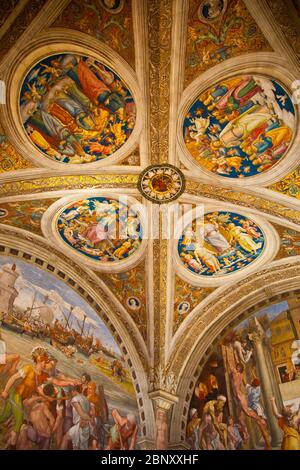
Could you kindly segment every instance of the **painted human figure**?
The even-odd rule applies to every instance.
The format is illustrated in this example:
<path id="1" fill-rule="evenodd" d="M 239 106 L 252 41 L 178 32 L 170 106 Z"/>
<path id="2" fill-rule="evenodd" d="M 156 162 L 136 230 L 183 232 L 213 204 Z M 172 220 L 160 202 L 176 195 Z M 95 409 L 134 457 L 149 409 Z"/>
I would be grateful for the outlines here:
<path id="1" fill-rule="evenodd" d="M 163 450 L 167 449 L 168 443 L 168 429 L 167 416 L 167 412 L 164 410 L 158 409 L 156 415 L 156 450 Z"/>
<path id="2" fill-rule="evenodd" d="M 246 384 L 246 390 L 248 398 L 248 403 L 250 408 L 259 416 L 265 420 L 267 419 L 265 413 L 261 400 L 261 389 L 260 382 L 258 378 L 254 378 L 251 384 Z"/>
<path id="3" fill-rule="evenodd" d="M 46 382 L 48 375 L 44 371 L 49 358 L 47 351 L 43 348 L 35 348 L 32 352 L 32 358 L 34 362 L 34 365 L 29 364 L 24 366 L 9 378 L 0 396 L 5 400 L 5 405 L 0 416 L 0 424 L 6 422 L 10 417 L 14 417 L 14 424 L 10 434 L 8 448 L 15 449 L 17 441 L 24 419 L 24 401 L 29 398 L 38 393 L 38 386 Z"/>
<path id="4" fill-rule="evenodd" d="M 213 221 L 211 217 L 208 217 L 206 222 L 203 228 L 199 230 L 200 235 L 204 236 L 205 241 L 212 245 L 212 247 L 216 249 L 218 253 L 221 253 L 225 251 L 230 248 L 230 246 L 228 242 L 222 234 L 220 233 L 218 224 L 217 223 Z"/>
<path id="5" fill-rule="evenodd" d="M 283 438 L 281 446 L 281 450 L 300 450 L 300 436 L 298 424 L 299 420 L 300 412 L 300 405 L 297 411 L 293 411 L 292 407 L 291 405 L 283 407 L 281 413 L 278 410 L 276 404 L 275 397 L 270 397 L 270 398 L 274 415 L 277 418 L 279 427 L 283 430 Z"/>
<path id="6" fill-rule="evenodd" d="M 198 263 L 202 263 L 209 268 L 210 272 L 216 273 L 216 272 L 220 271 L 221 267 L 217 257 L 215 255 L 212 251 L 204 247 L 202 239 L 195 244 L 194 253 L 196 259 Z"/>
<path id="7" fill-rule="evenodd" d="M 248 349 L 248 345 L 246 340 L 245 339 L 239 340 L 240 339 L 235 339 L 233 343 L 233 348 L 235 356 L 236 362 L 237 363 L 241 362 L 240 363 L 244 364 L 248 363 L 250 359 L 253 355 L 253 349 Z"/>
<path id="8" fill-rule="evenodd" d="M 243 230 L 244 228 L 250 237 L 251 236 L 254 239 L 260 238 L 260 235 L 258 231 L 257 233 L 256 227 L 253 226 L 249 220 L 243 220 L 242 223 Z"/>
<path id="9" fill-rule="evenodd" d="M 37 395 L 24 401 L 24 405 L 26 413 L 29 418 L 29 424 L 22 425 L 18 442 L 17 448 L 21 450 L 33 448 L 33 444 L 37 446 L 39 450 L 49 450 L 51 442 L 51 436 L 54 434 L 55 430 L 56 419 L 52 413 L 50 407 L 51 402 L 46 398 L 55 398 L 55 388 L 51 383 L 44 386 L 45 398 Z M 56 408 L 61 408 L 62 404 L 57 404 Z"/>
<path id="10" fill-rule="evenodd" d="M 117 112 L 119 109 L 124 107 L 124 103 L 120 95 L 115 92 L 111 92 L 111 90 L 104 80 L 99 78 L 89 67 L 84 61 L 80 60 L 77 68 L 77 72 L 80 83 L 83 91 L 86 96 L 96 105 L 100 104 L 104 104 L 107 108 L 113 112 Z"/>
<path id="11" fill-rule="evenodd" d="M 252 252 L 256 253 L 258 249 L 259 249 L 261 245 L 253 241 L 252 236 L 251 236 L 247 233 L 246 229 L 243 228 L 234 224 L 235 223 L 229 223 L 228 226 L 228 233 L 230 238 L 230 242 L 237 242 L 245 251 L 250 253 Z"/>
<path id="12" fill-rule="evenodd" d="M 248 402 L 248 398 L 244 390 L 244 366 L 240 363 L 236 364 L 238 365 L 230 367 L 230 376 L 233 392 L 233 396 L 235 401 L 237 414 L 239 422 L 241 426 L 242 431 L 244 439 L 246 441 L 249 437 L 248 429 L 247 428 L 245 418 L 247 416 L 255 421 L 259 427 L 261 431 L 267 449 L 271 448 L 269 436 L 267 429 L 267 424 L 266 420 L 257 414 L 254 410 L 249 407 Z"/>
<path id="13" fill-rule="evenodd" d="M 196 272 L 200 272 L 201 271 L 203 267 L 202 264 L 194 259 L 192 254 L 189 254 L 184 252 L 180 254 L 180 255 L 184 263 L 188 266 L 194 271 Z"/>
<path id="14" fill-rule="evenodd" d="M 89 440 L 93 423 L 93 418 L 90 414 L 90 403 L 87 397 L 81 393 L 81 388 L 79 385 L 71 386 L 71 392 L 72 398 L 70 402 L 72 410 L 72 415 L 73 425 L 68 431 L 63 438 L 61 446 L 61 450 L 66 450 L 70 441 L 72 444 L 73 450 L 88 450 Z"/>
<path id="15" fill-rule="evenodd" d="M 211 400 L 206 403 L 203 409 L 201 424 L 199 430 L 199 437 L 200 447 L 202 444 L 202 437 L 206 442 L 207 450 L 222 450 L 227 449 L 228 445 L 227 432 L 227 425 L 223 421 L 223 411 L 227 400 L 225 396 L 221 395 L 218 395 L 216 400 Z"/>
<path id="16" fill-rule="evenodd" d="M 243 441 L 240 432 L 240 428 L 241 428 L 239 424 L 235 424 L 232 416 L 231 415 L 228 419 L 227 424 L 228 442 L 228 446 L 230 450 L 240 450 Z"/>
<path id="17" fill-rule="evenodd" d="M 201 420 L 200 419 L 196 408 L 192 408 L 189 413 L 190 417 L 190 420 L 187 425 L 187 431 L 186 436 L 189 443 L 191 447 L 191 450 L 199 450 L 200 448 L 199 435 L 199 428 Z"/>

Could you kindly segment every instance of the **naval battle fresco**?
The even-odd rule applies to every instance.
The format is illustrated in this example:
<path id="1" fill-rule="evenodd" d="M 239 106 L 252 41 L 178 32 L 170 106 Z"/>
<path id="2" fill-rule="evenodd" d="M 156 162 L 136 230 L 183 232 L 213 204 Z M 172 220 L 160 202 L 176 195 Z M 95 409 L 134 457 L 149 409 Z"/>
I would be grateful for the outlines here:
<path id="1" fill-rule="evenodd" d="M 203 218 L 195 219 L 192 223 L 186 227 L 178 241 L 178 254 L 182 262 L 188 271 L 197 275 L 214 277 L 222 275 L 229 275 L 252 264 L 261 254 L 264 248 L 265 244 L 264 234 L 258 225 L 250 219 L 242 215 L 223 211 L 206 213 Z"/>
<path id="2" fill-rule="evenodd" d="M 142 226 L 138 214 L 131 208 L 121 201 L 110 198 L 102 197 L 95 197 L 73 202 L 62 210 L 58 216 L 56 224 L 59 235 L 64 242 L 79 253 L 92 259 L 103 263 L 107 262 L 111 263 L 124 260 L 134 254 L 140 247 L 142 240 Z"/>
<path id="3" fill-rule="evenodd" d="M 136 449 L 139 432 L 138 413 L 134 389 L 122 353 L 105 325 L 92 308 L 68 286 L 53 275 L 15 258 L 0 257 L 0 297 L 1 301 L 0 354 L 0 449 L 39 450 L 68 449 L 72 450 L 101 449 Z"/>
<path id="4" fill-rule="evenodd" d="M 293 139 L 295 127 L 295 110 L 289 95 L 277 81 L 265 77 L 254 75 L 242 75 L 223 80 L 199 95 L 187 112 L 183 126 L 184 139 L 187 150 L 194 161 L 205 170 L 217 175 L 229 178 L 241 178 L 254 176 L 266 172 L 279 162 L 285 155 Z"/>
<path id="5" fill-rule="evenodd" d="M 193 392 L 186 431 L 187 439 L 192 449 L 213 450 L 300 450 L 300 344 L 299 311 L 291 308 L 288 302 L 284 301 L 264 308 L 239 323 L 233 328 L 225 332 L 204 365 Z"/>
<path id="6" fill-rule="evenodd" d="M 116 73 L 95 59 L 87 56 L 65 53 L 44 58 L 29 71 L 23 83 L 20 94 L 20 113 L 22 122 L 27 135 L 33 144 L 46 156 L 52 160 L 67 164 L 83 164 L 102 160 L 113 154 L 124 145 L 130 136 L 135 125 L 136 111 L 135 105 L 131 92 Z"/>

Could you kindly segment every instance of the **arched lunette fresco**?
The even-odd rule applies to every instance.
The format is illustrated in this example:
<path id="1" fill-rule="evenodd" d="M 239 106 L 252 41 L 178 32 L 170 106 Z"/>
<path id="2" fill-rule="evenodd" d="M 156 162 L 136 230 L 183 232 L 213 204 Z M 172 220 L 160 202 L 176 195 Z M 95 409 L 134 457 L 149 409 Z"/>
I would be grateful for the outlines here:
<path id="1" fill-rule="evenodd" d="M 78 292 L 80 296 L 85 297 L 87 304 L 91 304 L 93 309 L 97 312 L 96 316 L 98 317 L 99 313 L 115 336 L 116 340 L 120 345 L 116 347 L 121 351 L 121 354 L 124 358 L 126 363 L 125 367 L 129 370 L 132 378 L 137 401 L 140 414 L 138 419 L 136 412 L 136 417 L 139 423 L 139 433 L 138 442 L 146 435 L 152 435 L 149 427 L 150 421 L 145 417 L 148 413 L 146 410 L 147 406 L 152 417 L 151 405 L 145 395 L 146 402 L 144 400 L 143 384 L 145 379 L 141 379 L 141 374 L 144 367 L 136 364 L 136 358 L 142 358 L 141 350 L 135 357 L 134 346 L 132 350 L 131 340 L 127 341 L 123 338 L 128 334 L 120 329 L 119 320 L 113 318 L 118 309 L 115 307 L 115 313 L 107 315 L 105 311 L 108 307 L 109 299 L 106 300 L 106 307 L 102 308 L 98 303 L 89 287 L 86 289 L 86 281 L 82 278 L 78 285 L 77 274 L 71 274 L 73 262 L 72 261 L 64 268 L 64 262 L 56 262 L 54 267 L 48 255 L 48 261 L 43 261 L 44 255 L 40 247 L 41 243 L 40 244 L 37 236 L 36 238 L 35 245 L 30 248 L 28 241 L 22 242 L 22 231 L 18 231 L 18 240 L 22 243 L 22 248 L 6 248 L 7 241 L 2 240 L 5 236 L 1 235 L 1 251 L 3 255 L 13 256 L 16 260 L 16 265 L 18 259 L 23 259 L 28 263 L 32 263 L 39 268 L 40 272 L 42 269 L 51 273 L 51 277 L 56 276 L 56 278 L 61 279 L 66 283 L 67 291 L 69 285 Z M 63 351 L 57 351 L 53 350 L 54 346 L 50 344 L 53 355 L 64 355 Z M 113 367 L 110 372 L 118 374 L 121 371 L 113 371 Z M 102 292 L 103 298 L 106 298 L 107 294 Z M 78 273 L 82 270 L 78 267 L 76 271 Z M 12 271 L 13 263 L 8 270 Z M 51 257 L 54 262 L 55 253 Z M 94 372 L 97 377 L 97 367 Z M 76 360 L 75 365 L 72 369 L 76 368 Z M 105 326 L 104 330 L 108 331 Z M 91 365 L 92 368 L 97 366 Z M 12 245 L 9 241 L 8 245 Z M 53 294 L 55 299 L 55 291 Z M 145 419 L 149 423 L 147 425 Z M 115 322 L 112 325 L 111 321 Z M 146 408 L 144 407 L 147 401 Z M 110 414 L 110 421 L 112 417 Z M 115 360 L 111 358 L 113 362 Z M 119 366 L 117 362 L 116 366 Z M 122 367 L 124 368 L 124 362 Z M 86 276 L 89 277 L 88 273 Z M 64 290 L 62 289 L 60 293 Z M 80 355 L 79 360 L 80 363 Z"/>

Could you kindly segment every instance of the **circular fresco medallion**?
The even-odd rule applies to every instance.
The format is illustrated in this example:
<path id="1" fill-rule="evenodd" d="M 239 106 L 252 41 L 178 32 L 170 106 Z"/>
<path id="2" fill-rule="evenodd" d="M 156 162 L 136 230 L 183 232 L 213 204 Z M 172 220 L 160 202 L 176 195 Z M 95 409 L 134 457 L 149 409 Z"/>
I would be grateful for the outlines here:
<path id="1" fill-rule="evenodd" d="M 179 169 L 172 165 L 168 164 L 163 164 L 159 165 L 153 165 L 145 169 L 140 176 L 138 186 L 140 191 L 144 197 L 153 202 L 160 203 L 168 203 L 178 198 L 183 192 L 185 188 L 185 179 L 183 173 Z"/>
<path id="2" fill-rule="evenodd" d="M 178 253 L 180 258 L 186 269 L 199 276 L 205 276 L 216 277 L 222 275 L 228 275 L 244 268 L 253 263 L 261 254 L 264 249 L 265 241 L 263 233 L 259 226 L 252 220 L 242 215 L 230 212 L 221 211 L 219 212 L 212 212 L 205 214 L 203 218 L 195 219 L 192 224 L 186 227 L 178 242 Z"/>
<path id="3" fill-rule="evenodd" d="M 179 314 L 179 315 L 183 315 L 189 312 L 190 310 L 190 303 L 186 301 L 183 301 L 178 305 L 177 310 Z"/>
<path id="4" fill-rule="evenodd" d="M 115 199 L 104 197 L 92 197 L 73 202 L 62 209 L 56 217 L 55 225 L 60 238 L 78 253 L 82 254 L 93 260 L 105 263 L 115 263 L 130 258 L 139 248 L 142 241 L 142 226 L 138 214 L 122 202 Z"/>
<path id="5" fill-rule="evenodd" d="M 100 4 L 104 9 L 113 14 L 116 14 L 122 11 L 124 4 L 124 0 L 100 0 Z"/>
<path id="6" fill-rule="evenodd" d="M 283 158 L 287 151 L 293 138 L 295 129 L 295 109 L 289 96 L 280 84 L 268 78 L 256 75 L 244 75 L 226 79 L 200 94 L 196 100 L 189 109 L 184 119 L 183 130 L 184 139 L 187 150 L 196 163 L 200 165 L 203 169 L 224 177 L 235 178 L 250 177 L 267 171 Z"/>
<path id="7" fill-rule="evenodd" d="M 20 95 L 20 113 L 22 122 L 27 134 L 31 141 L 44 155 L 55 161 L 68 164 L 83 164 L 102 160 L 113 154 L 125 144 L 131 134 L 135 124 L 136 109 L 133 98 L 129 90 L 119 77 L 110 69 L 93 58 L 76 54 L 66 53 L 48 57 L 42 60 L 31 69 L 23 83 Z"/>

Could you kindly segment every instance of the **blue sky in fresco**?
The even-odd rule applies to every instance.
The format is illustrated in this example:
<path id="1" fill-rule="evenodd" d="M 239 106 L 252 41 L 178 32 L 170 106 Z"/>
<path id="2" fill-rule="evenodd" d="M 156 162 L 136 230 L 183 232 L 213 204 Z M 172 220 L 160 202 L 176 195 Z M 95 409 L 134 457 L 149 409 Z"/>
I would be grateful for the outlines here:
<path id="1" fill-rule="evenodd" d="M 49 295 L 52 300 L 48 300 L 47 304 L 51 306 L 57 318 L 63 319 L 62 310 L 68 315 L 71 305 L 75 307 L 76 317 L 80 319 L 85 312 L 89 320 L 86 323 L 88 327 L 89 323 L 94 329 L 94 334 L 101 340 L 103 344 L 119 353 L 119 349 L 113 337 L 95 311 L 73 290 L 67 285 L 52 275 L 37 267 L 14 258 L 6 257 L 0 257 L 0 269 L 6 265 L 11 266 L 14 262 L 17 267 L 17 271 L 20 275 L 15 286 L 19 293 L 15 301 L 14 305 L 20 308 L 24 309 L 31 306 L 35 295 L 35 306 L 42 305 L 45 299 L 45 295 Z M 77 324 L 75 317 L 73 325 Z"/>
<path id="2" fill-rule="evenodd" d="M 238 325 L 237 329 L 243 328 L 248 326 L 248 320 L 249 320 L 255 316 L 255 317 L 259 319 L 261 317 L 265 315 L 267 315 L 270 321 L 274 319 L 277 316 L 284 311 L 288 310 L 288 303 L 285 301 L 278 303 L 267 307 L 259 311 L 252 315 L 246 320 L 245 320 Z"/>

